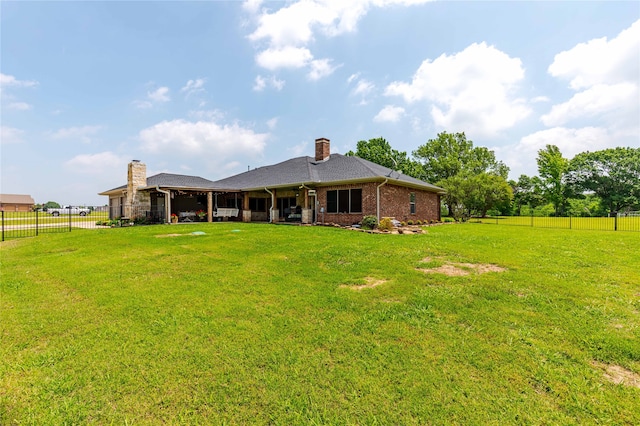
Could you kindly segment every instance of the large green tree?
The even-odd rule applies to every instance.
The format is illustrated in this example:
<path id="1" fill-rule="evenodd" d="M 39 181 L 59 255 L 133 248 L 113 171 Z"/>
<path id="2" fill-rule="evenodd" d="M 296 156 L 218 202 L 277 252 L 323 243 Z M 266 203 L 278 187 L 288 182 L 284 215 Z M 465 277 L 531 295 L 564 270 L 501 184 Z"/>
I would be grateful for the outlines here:
<path id="1" fill-rule="evenodd" d="M 532 209 L 541 205 L 544 204 L 544 198 L 542 194 L 542 184 L 540 178 L 536 176 L 532 177 L 522 174 L 518 179 L 518 181 L 509 181 L 513 194 L 513 211 L 517 216 L 521 215 L 522 207 L 527 206 Z"/>
<path id="2" fill-rule="evenodd" d="M 569 168 L 569 161 L 563 157 L 558 147 L 554 145 L 546 145 L 545 149 L 539 150 L 537 160 L 539 177 L 540 177 L 544 195 L 547 201 L 553 204 L 554 210 L 556 215 L 561 215 L 566 207 L 568 195 L 568 189 L 565 182 L 565 178 Z"/>
<path id="3" fill-rule="evenodd" d="M 581 192 L 593 192 L 601 199 L 601 203 L 612 213 L 626 209 L 640 209 L 640 148 L 619 147 L 593 152 L 586 152 L 578 154 L 570 161 L 568 169 L 567 182 Z"/>
<path id="4" fill-rule="evenodd" d="M 436 183 L 464 172 L 473 175 L 477 175 L 481 173 L 491 173 L 499 175 L 506 179 L 508 175 L 509 169 L 503 162 L 496 160 L 494 152 L 484 147 L 474 147 L 472 141 L 467 139 L 465 133 L 454 133 L 440 132 L 435 139 L 431 139 L 412 153 L 414 158 L 420 161 L 424 169 L 425 178 L 428 182 Z"/>
<path id="5" fill-rule="evenodd" d="M 511 187 L 503 177 L 493 173 L 483 173 L 476 174 L 461 173 L 438 182 L 447 192 L 444 196 L 445 202 L 449 208 L 450 215 L 457 219 L 464 219 L 473 215 L 485 217 L 488 211 L 492 209 L 508 210 L 511 201 L 513 196 Z"/>
<path id="6" fill-rule="evenodd" d="M 348 156 L 356 156 L 394 170 L 399 171 L 407 175 L 421 179 L 424 175 L 421 164 L 410 159 L 406 152 L 399 151 L 392 148 L 389 142 L 382 138 L 375 138 L 367 141 L 363 140 L 357 142 L 356 151 L 350 151 L 345 154 Z"/>

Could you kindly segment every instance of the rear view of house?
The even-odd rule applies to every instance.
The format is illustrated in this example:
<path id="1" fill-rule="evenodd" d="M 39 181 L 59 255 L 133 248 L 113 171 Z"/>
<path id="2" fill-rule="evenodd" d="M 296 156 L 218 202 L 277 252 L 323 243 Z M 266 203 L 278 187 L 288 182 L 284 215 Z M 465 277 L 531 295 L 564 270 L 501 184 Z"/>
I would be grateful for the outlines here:
<path id="1" fill-rule="evenodd" d="M 146 177 L 146 165 L 136 161 L 129 164 L 129 178 L 127 184 L 99 194 L 109 196 L 112 216 L 130 216 L 133 210 L 164 223 L 173 215 L 184 222 L 202 217 L 209 221 L 220 220 L 319 223 L 353 224 L 360 222 L 364 216 L 393 217 L 399 220 L 440 220 L 440 196 L 444 193 L 443 189 L 358 157 L 330 153 L 330 141 L 324 137 L 315 141 L 315 157 L 296 157 L 277 164 L 262 167 L 216 181 L 193 176 L 162 174 Z"/>

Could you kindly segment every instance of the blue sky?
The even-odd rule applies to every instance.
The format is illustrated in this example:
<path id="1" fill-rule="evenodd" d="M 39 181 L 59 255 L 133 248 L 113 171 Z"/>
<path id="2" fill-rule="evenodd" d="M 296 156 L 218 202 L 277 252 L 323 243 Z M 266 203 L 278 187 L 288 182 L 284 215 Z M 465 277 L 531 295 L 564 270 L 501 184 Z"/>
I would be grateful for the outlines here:
<path id="1" fill-rule="evenodd" d="M 547 144 L 557 144 L 565 156 L 616 146 L 640 147 L 640 2 L 446 2 L 414 0 L 315 0 L 276 2 L 252 1 L 148 2 L 0 2 L 1 193 L 31 194 L 37 202 L 56 201 L 62 204 L 105 204 L 107 200 L 96 193 L 126 183 L 126 164 L 134 158 L 146 162 L 149 175 L 161 172 L 189 174 L 215 180 L 256 167 L 314 153 L 313 141 L 320 136 L 330 138 L 333 152 L 345 153 L 362 140 L 384 136 L 395 149 L 411 152 L 442 131 L 463 131 L 476 146 L 487 146 L 511 168 L 510 178 L 537 174 L 536 153 Z"/>

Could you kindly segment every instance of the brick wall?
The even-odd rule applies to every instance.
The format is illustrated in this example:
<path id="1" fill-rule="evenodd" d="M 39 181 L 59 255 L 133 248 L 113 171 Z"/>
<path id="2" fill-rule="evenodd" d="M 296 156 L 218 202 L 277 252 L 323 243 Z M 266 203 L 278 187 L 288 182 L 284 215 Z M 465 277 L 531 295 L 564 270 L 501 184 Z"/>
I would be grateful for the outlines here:
<path id="1" fill-rule="evenodd" d="M 419 220 L 423 221 L 439 220 L 440 205 L 438 195 L 432 192 L 424 191 L 392 185 L 386 185 L 381 188 L 381 217 L 395 217 L 398 221 Z M 415 193 L 415 214 L 411 214 L 410 201 L 410 193 Z"/>
<path id="2" fill-rule="evenodd" d="M 379 183 L 363 183 L 361 184 L 353 184 L 322 187 L 317 189 L 319 207 L 324 207 L 324 222 L 348 225 L 360 222 L 364 216 L 370 215 L 377 216 L 377 193 L 376 189 Z M 380 204 L 380 217 L 395 217 L 398 221 L 419 220 L 439 220 L 440 204 L 439 196 L 435 193 L 387 184 L 380 188 L 381 199 Z M 362 189 L 362 213 L 327 213 L 327 191 L 342 189 Z M 416 213 L 411 215 L 410 208 L 410 196 L 411 192 L 415 193 Z M 322 215 L 319 208 L 317 214 L 317 221 L 322 223 Z"/>

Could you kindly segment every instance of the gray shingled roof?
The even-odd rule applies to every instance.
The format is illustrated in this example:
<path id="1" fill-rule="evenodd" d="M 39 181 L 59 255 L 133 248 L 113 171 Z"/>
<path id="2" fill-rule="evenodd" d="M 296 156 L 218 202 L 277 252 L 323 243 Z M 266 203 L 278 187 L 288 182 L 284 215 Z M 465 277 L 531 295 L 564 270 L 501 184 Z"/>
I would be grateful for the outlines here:
<path id="1" fill-rule="evenodd" d="M 262 167 L 216 181 L 211 181 L 200 177 L 162 173 L 147 178 L 147 188 L 158 186 L 166 188 L 207 189 L 234 191 L 260 190 L 265 188 L 298 186 L 302 184 L 317 185 L 337 183 L 376 181 L 387 179 L 392 183 L 400 184 L 435 192 L 443 193 L 444 189 L 403 174 L 358 157 L 338 154 L 331 154 L 328 160 L 322 161 L 317 161 L 312 157 L 298 157 L 276 164 Z M 103 194 L 126 189 L 128 185 L 123 185 L 101 193 Z"/>
<path id="2" fill-rule="evenodd" d="M 445 192 L 442 188 L 430 184 L 358 157 L 338 154 L 331 154 L 328 160 L 318 161 L 311 157 L 298 157 L 276 164 L 259 168 L 213 182 L 213 186 L 220 189 L 229 188 L 244 190 L 253 190 L 268 187 L 283 187 L 304 184 L 324 184 L 357 181 L 381 181 L 388 178 L 389 181 L 416 187 L 435 192 Z"/>
<path id="3" fill-rule="evenodd" d="M 154 187 L 158 186 L 166 188 L 205 189 L 209 189 L 213 188 L 213 182 L 202 177 L 164 173 L 160 173 L 147 178 L 147 187 Z M 102 192 L 103 194 L 115 191 L 123 190 L 127 189 L 127 184 Z"/>

